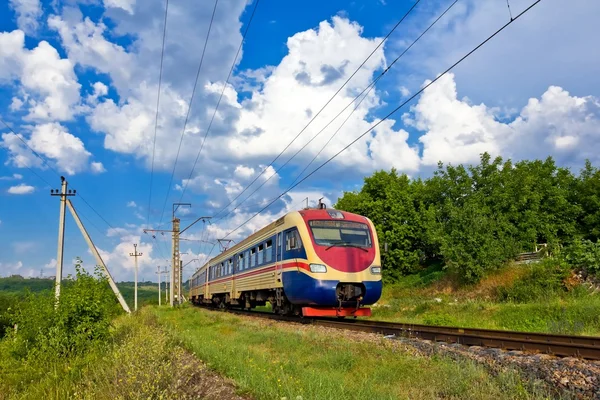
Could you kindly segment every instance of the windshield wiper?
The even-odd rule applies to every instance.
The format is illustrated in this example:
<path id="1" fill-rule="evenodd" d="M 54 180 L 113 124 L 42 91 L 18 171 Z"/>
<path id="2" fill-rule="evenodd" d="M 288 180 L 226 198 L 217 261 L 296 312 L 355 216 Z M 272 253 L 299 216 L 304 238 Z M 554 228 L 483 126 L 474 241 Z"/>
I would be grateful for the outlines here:
<path id="1" fill-rule="evenodd" d="M 340 246 L 341 247 L 351 247 L 358 248 L 366 252 L 368 252 L 369 251 L 365 248 L 359 245 L 351 243 L 352 242 L 338 242 L 340 243 L 336 243 L 329 246 L 325 249 L 326 251 L 334 247 Z"/>

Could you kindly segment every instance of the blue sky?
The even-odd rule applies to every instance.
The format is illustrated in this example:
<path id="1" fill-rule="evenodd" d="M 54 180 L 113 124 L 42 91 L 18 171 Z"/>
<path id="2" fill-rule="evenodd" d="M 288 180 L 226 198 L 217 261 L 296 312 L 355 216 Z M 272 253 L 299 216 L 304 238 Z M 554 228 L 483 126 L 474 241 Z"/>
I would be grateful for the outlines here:
<path id="1" fill-rule="evenodd" d="M 358 67 L 415 2 L 382 0 L 285 2 L 261 0 L 201 153 L 197 155 L 256 1 L 219 0 L 179 156 L 177 152 L 214 3 L 170 0 L 154 153 L 156 106 L 165 3 L 158 0 L 11 0 L 0 5 L 0 115 L 52 168 L 46 167 L 6 126 L 0 126 L 0 275 L 54 276 L 59 201 L 48 190 L 59 187 L 61 174 L 80 195 L 71 198 L 116 280 L 133 280 L 133 242 L 144 255 L 140 260 L 140 279 L 156 280 L 156 265 L 166 265 L 171 244 L 168 236 L 150 237 L 143 228 L 168 228 L 172 203 L 180 200 L 193 204 L 179 213 L 184 226 L 200 215 L 215 215 L 242 191 L 291 141 Z M 567 5 L 559 0 L 542 0 L 536 7 L 384 123 L 231 236 L 235 240 L 263 226 L 287 211 L 299 208 L 306 196 L 313 202 L 322 196 L 331 205 L 344 190 L 354 190 L 373 170 L 395 168 L 412 176 L 428 176 L 438 162 L 475 163 L 483 150 L 514 159 L 555 157 L 559 164 L 578 170 L 587 158 L 600 165 L 600 81 L 596 74 L 600 56 L 593 42 L 600 32 L 595 16 L 600 12 L 598 1 L 580 0 Z M 461 0 L 382 78 L 322 152 L 308 172 L 325 161 L 510 19 L 505 0 Z M 236 210 L 203 230 L 200 223 L 186 233 L 183 261 L 203 260 L 212 246 L 197 241 L 223 237 L 284 191 L 348 116 L 350 109 L 318 136 L 284 168 L 278 169 L 391 63 L 452 1 L 421 0 L 398 28 L 265 175 L 226 210 L 231 210 L 277 169 L 277 174 Z M 65 273 L 73 272 L 73 259 L 79 255 L 89 268 L 95 263 L 70 215 L 66 217 Z M 534 0 L 509 0 L 513 16 L 528 7 Z M 183 276 L 187 277 L 199 263 L 192 261 Z M 167 190 L 176 164 L 171 190 Z"/>

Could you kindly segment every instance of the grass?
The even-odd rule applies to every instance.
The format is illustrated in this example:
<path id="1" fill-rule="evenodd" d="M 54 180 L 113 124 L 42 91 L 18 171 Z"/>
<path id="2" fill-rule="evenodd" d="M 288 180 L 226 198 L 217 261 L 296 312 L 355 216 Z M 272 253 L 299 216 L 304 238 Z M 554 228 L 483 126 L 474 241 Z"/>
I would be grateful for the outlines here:
<path id="1" fill-rule="evenodd" d="M 560 292 L 551 290 L 532 278 L 535 267 L 513 265 L 505 268 L 488 277 L 476 285 L 464 287 L 459 286 L 451 275 L 445 273 L 435 266 L 424 270 L 419 274 L 408 276 L 395 285 L 384 285 L 384 295 L 373 309 L 372 319 L 422 324 L 443 325 L 536 332 L 540 332 L 600 336 L 600 295 L 591 293 L 580 286 L 576 286 L 567 291 Z M 519 302 L 501 300 L 497 289 L 518 287 L 520 292 L 527 290 L 538 293 L 538 297 Z"/>
<path id="2" fill-rule="evenodd" d="M 108 342 L 97 343 L 86 354 L 76 357 L 62 358 L 47 354 L 35 354 L 22 361 L 12 356 L 10 342 L 6 339 L 0 341 L 0 399 L 97 399 L 101 400 L 128 399 L 157 399 L 182 398 L 183 387 L 194 377 L 193 364 L 185 363 L 185 352 L 176 341 L 156 324 L 155 319 L 150 313 L 132 316 L 121 316 L 115 321 L 113 334 Z"/>
<path id="3" fill-rule="evenodd" d="M 539 389 L 533 390 L 514 372 L 506 372 L 494 377 L 482 367 L 471 362 L 451 360 L 440 356 L 424 357 L 413 355 L 382 338 L 377 344 L 352 340 L 345 335 L 292 325 L 276 324 L 263 320 L 238 317 L 230 314 L 208 311 L 185 306 L 179 309 L 150 309 L 157 315 L 160 322 L 181 341 L 183 345 L 219 373 L 233 379 L 241 390 L 258 399 L 295 399 L 299 396 L 304 399 L 426 399 L 435 398 L 458 399 L 525 399 L 548 398 Z"/>

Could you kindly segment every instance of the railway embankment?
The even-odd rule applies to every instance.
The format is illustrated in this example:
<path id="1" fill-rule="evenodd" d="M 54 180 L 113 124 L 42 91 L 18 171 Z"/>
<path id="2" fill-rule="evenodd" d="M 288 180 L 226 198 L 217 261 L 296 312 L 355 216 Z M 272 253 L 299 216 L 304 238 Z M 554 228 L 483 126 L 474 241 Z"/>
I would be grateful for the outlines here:
<path id="1" fill-rule="evenodd" d="M 373 307 L 372 320 L 433 325 L 440 325 L 557 334 L 600 336 L 600 291 L 594 282 L 584 279 L 573 270 L 557 268 L 551 262 L 530 264 L 515 264 L 500 269 L 473 285 L 461 285 L 455 277 L 439 267 L 433 266 L 418 273 L 400 278 L 396 283 L 384 285 L 383 297 Z"/>

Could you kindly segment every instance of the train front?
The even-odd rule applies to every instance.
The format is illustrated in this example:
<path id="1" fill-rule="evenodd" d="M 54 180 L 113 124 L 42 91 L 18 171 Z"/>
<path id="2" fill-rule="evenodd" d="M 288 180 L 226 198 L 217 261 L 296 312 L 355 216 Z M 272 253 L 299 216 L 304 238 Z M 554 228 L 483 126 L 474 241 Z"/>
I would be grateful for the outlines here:
<path id="1" fill-rule="evenodd" d="M 293 304 L 301 305 L 303 316 L 371 316 L 371 309 L 363 306 L 375 304 L 379 299 L 382 292 L 381 267 L 379 244 L 374 226 L 368 218 L 356 214 L 330 209 L 307 209 L 299 212 L 301 219 L 297 225 L 306 256 L 306 264 L 298 259 L 298 273 L 286 274 L 283 281 L 285 294 Z"/>

